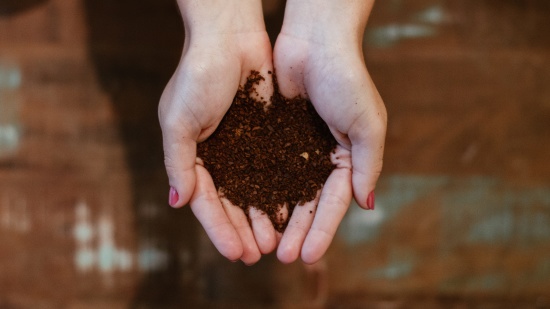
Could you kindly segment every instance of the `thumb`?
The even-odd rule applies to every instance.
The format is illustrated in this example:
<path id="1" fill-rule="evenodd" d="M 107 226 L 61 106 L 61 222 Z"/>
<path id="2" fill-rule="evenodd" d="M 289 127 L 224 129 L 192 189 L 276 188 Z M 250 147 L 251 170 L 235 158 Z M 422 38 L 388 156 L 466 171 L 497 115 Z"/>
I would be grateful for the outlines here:
<path id="1" fill-rule="evenodd" d="M 196 135 L 193 131 L 188 129 L 190 122 L 189 115 L 181 111 L 177 104 L 172 104 L 174 95 L 169 91 L 164 92 L 159 105 L 159 118 L 163 139 L 164 162 L 170 186 L 169 193 L 168 202 L 170 206 L 177 208 L 181 207 L 189 202 L 194 191 L 196 180 L 195 168 L 196 156 Z M 170 83 L 166 89 L 170 90 Z"/>
<path id="2" fill-rule="evenodd" d="M 386 112 L 383 104 L 374 104 L 377 108 L 368 109 L 364 114 L 364 116 L 357 119 L 354 123 L 348 134 L 352 147 L 351 151 L 352 157 L 352 181 L 354 196 L 360 207 L 367 209 L 374 209 L 374 190 L 383 166 L 383 161 L 384 145 L 386 130 Z"/>
<path id="3" fill-rule="evenodd" d="M 195 189 L 196 176 L 195 172 L 196 150 L 196 141 L 188 136 L 176 134 L 179 130 L 163 129 L 164 162 L 170 185 L 169 198 L 168 202 L 173 208 L 178 208 L 188 203 Z"/>

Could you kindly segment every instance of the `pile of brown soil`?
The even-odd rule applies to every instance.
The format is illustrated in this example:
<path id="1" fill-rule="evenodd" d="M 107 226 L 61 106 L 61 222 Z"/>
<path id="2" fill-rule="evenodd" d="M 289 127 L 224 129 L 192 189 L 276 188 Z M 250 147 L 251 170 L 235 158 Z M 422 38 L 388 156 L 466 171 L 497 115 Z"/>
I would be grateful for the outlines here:
<path id="1" fill-rule="evenodd" d="M 275 76 L 273 76 L 274 92 L 267 107 L 264 98 L 258 97 L 255 87 L 265 78 L 256 71 L 252 71 L 244 87 L 240 87 L 229 110 L 214 133 L 205 141 L 198 145 L 198 156 L 204 161 L 204 165 L 211 175 L 216 186 L 223 195 L 235 205 L 241 207 L 248 216 L 248 207 L 254 207 L 267 213 L 276 230 L 283 232 L 289 220 L 282 221 L 278 216 L 281 205 L 286 204 L 289 210 L 289 219 L 295 206 L 314 199 L 334 167 L 330 160 L 330 154 L 336 146 L 336 142 L 325 123 L 318 115 L 310 101 L 302 98 L 287 99 L 279 93 Z"/>

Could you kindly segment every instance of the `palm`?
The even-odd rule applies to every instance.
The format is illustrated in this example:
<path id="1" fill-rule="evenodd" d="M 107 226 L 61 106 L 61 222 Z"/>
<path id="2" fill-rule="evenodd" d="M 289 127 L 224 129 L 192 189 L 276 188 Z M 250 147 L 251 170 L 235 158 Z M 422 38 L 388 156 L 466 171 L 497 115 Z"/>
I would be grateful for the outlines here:
<path id="1" fill-rule="evenodd" d="M 159 117 L 163 133 L 165 153 L 165 162 L 171 185 L 176 188 L 179 195 L 178 201 L 174 206 L 180 207 L 189 201 L 194 213 L 219 251 L 231 260 L 241 259 L 246 263 L 253 263 L 260 257 L 260 252 L 271 251 L 275 245 L 275 236 L 261 240 L 259 249 L 243 212 L 219 199 L 211 177 L 196 157 L 196 144 L 212 134 L 229 108 L 240 84 L 244 83 L 251 70 L 258 70 L 266 77 L 266 81 L 259 86 L 258 92 L 267 97 L 272 94 L 272 84 L 267 71 L 272 70 L 271 44 L 265 32 L 247 33 L 225 34 L 220 41 L 220 36 L 202 37 L 186 42 L 181 61 L 175 73 L 164 91 L 159 108 Z M 256 221 L 260 229 L 265 229 L 265 218 L 259 217 Z"/>
<path id="2" fill-rule="evenodd" d="M 282 33 L 278 37 L 274 53 L 274 62 L 281 91 L 285 96 L 293 97 L 298 95 L 309 97 L 317 111 L 329 127 L 339 144 L 333 160 L 337 167 L 327 181 L 322 191 L 315 219 L 299 210 L 292 215 L 299 219 L 291 221 L 280 244 L 278 254 L 281 260 L 291 262 L 300 254 L 305 262 L 314 262 L 322 256 L 328 247 L 337 228 L 351 201 L 352 191 L 361 206 L 366 207 L 367 196 L 374 186 L 382 165 L 382 155 L 385 126 L 385 108 L 366 70 L 360 47 L 351 45 L 339 44 L 330 45 L 304 40 Z"/>
<path id="3" fill-rule="evenodd" d="M 239 85 L 242 84 L 252 69 L 264 68 L 271 65 L 271 48 L 266 33 L 253 33 L 251 34 L 237 34 L 229 36 L 222 42 L 214 38 L 201 38 L 195 43 L 186 43 L 180 64 L 165 90 L 160 104 L 159 113 L 162 122 L 178 127 L 182 123 L 189 123 L 188 128 L 198 140 L 202 140 L 209 136 L 221 120 L 229 108 Z M 187 119 L 190 114 L 192 119 Z M 173 125 L 170 121 L 174 121 Z"/>

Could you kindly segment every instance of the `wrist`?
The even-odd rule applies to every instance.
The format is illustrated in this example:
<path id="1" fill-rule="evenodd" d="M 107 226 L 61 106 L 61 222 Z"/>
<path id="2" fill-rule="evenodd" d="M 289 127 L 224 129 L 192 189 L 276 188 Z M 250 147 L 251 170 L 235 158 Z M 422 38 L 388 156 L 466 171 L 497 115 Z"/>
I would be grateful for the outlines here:
<path id="1" fill-rule="evenodd" d="M 241 33 L 265 31 L 265 25 L 263 19 L 262 7 L 261 0 L 177 0 L 185 26 L 185 30 L 188 35 L 197 34 L 204 35 Z"/>
<path id="2" fill-rule="evenodd" d="M 344 4 L 339 0 L 288 0 L 286 5 L 283 26 L 281 33 L 287 35 L 295 37 L 299 39 L 322 44 L 328 44 L 336 42 L 347 42 L 355 44 L 361 44 L 368 17 L 370 14 L 374 0 L 349 0 Z"/>

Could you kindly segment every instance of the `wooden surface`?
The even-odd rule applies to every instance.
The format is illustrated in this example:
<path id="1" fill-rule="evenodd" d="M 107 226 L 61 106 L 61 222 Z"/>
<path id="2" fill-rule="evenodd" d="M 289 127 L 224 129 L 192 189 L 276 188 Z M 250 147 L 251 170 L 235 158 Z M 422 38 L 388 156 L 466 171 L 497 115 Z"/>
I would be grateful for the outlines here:
<path id="1" fill-rule="evenodd" d="M 550 308 L 550 67 L 550 36 L 544 31 L 550 27 L 550 6 L 546 0 L 377 1 L 365 37 L 366 63 L 388 108 L 389 120 L 384 171 L 378 186 L 376 211 L 365 212 L 352 205 L 325 259 L 315 266 L 281 265 L 272 254 L 253 267 L 226 262 L 213 247 L 188 209 L 172 210 L 166 204 L 168 194 L 156 108 L 162 89 L 176 66 L 184 37 L 175 2 L 168 0 L 118 0 L 32 1 L 2 0 L 0 12 L 0 308 L 451 308 Z M 282 14 L 282 3 L 266 1 L 268 29 L 274 39 Z M 21 83 L 9 88 L 2 74 L 21 75 Z"/>

